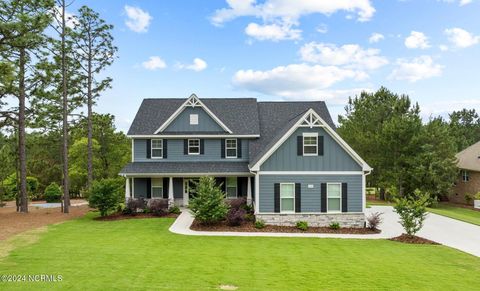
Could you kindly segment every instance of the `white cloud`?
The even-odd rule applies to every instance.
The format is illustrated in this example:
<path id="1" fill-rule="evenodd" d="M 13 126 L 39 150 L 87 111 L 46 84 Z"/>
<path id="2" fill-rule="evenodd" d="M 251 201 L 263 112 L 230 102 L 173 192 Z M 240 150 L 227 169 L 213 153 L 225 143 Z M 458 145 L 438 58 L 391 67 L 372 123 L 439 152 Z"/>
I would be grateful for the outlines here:
<path id="1" fill-rule="evenodd" d="M 133 7 L 125 4 L 124 9 L 127 16 L 127 19 L 124 21 L 128 28 L 135 32 L 139 33 L 143 33 L 148 31 L 148 26 L 149 28 L 150 23 L 153 18 L 148 12 L 143 10 L 138 7 Z"/>
<path id="2" fill-rule="evenodd" d="M 440 45 L 439 48 L 441 51 L 448 51 L 449 49 L 447 45 Z"/>
<path id="3" fill-rule="evenodd" d="M 458 48 L 464 48 L 472 46 L 479 43 L 480 41 L 480 36 L 476 36 L 469 32 L 463 29 L 459 28 L 451 28 L 444 31 L 448 38 L 451 43 Z"/>
<path id="4" fill-rule="evenodd" d="M 328 28 L 326 24 L 319 24 L 321 25 L 317 26 L 316 31 L 323 34 L 328 32 Z"/>
<path id="5" fill-rule="evenodd" d="M 384 39 L 384 35 L 383 35 L 379 33 L 372 33 L 372 34 L 369 38 L 369 43 L 376 43 Z"/>
<path id="6" fill-rule="evenodd" d="M 424 49 L 431 47 L 430 46 L 428 42 L 428 38 L 424 33 L 416 31 L 411 31 L 411 34 L 406 38 L 404 43 L 407 48 L 413 49 L 417 48 Z"/>
<path id="7" fill-rule="evenodd" d="M 236 72 L 232 80 L 233 85 L 240 88 L 265 94 L 287 97 L 306 97 L 317 98 L 324 97 L 324 90 L 337 83 L 347 79 L 357 79 L 362 77 L 360 73 L 354 70 L 344 69 L 334 66 L 328 66 L 301 64 L 291 64 L 286 66 L 279 66 L 267 71 L 244 70 L 240 70 Z"/>
<path id="8" fill-rule="evenodd" d="M 193 63 L 191 64 L 177 64 L 177 68 L 180 69 L 185 69 L 192 70 L 198 72 L 205 70 L 207 67 L 207 63 L 202 59 L 198 58 L 194 58 Z"/>
<path id="9" fill-rule="evenodd" d="M 245 29 L 245 33 L 249 36 L 256 39 L 261 40 L 270 40 L 275 41 L 301 39 L 301 30 L 297 29 L 292 29 L 292 25 L 286 24 L 269 24 L 261 25 L 254 23 L 250 23 Z"/>
<path id="10" fill-rule="evenodd" d="M 388 64 L 388 59 L 380 55 L 380 50 L 371 48 L 365 49 L 356 44 L 348 44 L 338 47 L 334 44 L 330 44 L 311 42 L 301 47 L 300 52 L 301 57 L 304 61 L 326 65 L 344 66 L 349 69 L 368 70 L 372 70 L 377 69 L 387 64 Z"/>
<path id="11" fill-rule="evenodd" d="M 145 69 L 150 70 L 154 70 L 163 69 L 167 67 L 165 61 L 158 56 L 151 56 L 148 60 L 142 63 L 142 65 Z"/>
<path id="12" fill-rule="evenodd" d="M 77 19 L 75 18 L 75 14 L 68 12 L 70 11 L 65 10 L 65 14 L 66 24 L 67 27 L 73 29 L 78 23 Z M 60 6 L 56 6 L 52 9 L 54 9 L 54 17 L 60 24 L 62 20 L 62 9 Z"/>
<path id="13" fill-rule="evenodd" d="M 454 3 L 458 2 L 459 4 L 459 6 L 463 6 L 469 4 L 473 2 L 473 0 L 459 0 L 461 1 L 455 0 L 441 0 L 441 1 L 450 3 Z"/>
<path id="14" fill-rule="evenodd" d="M 461 110 L 465 108 L 472 108 L 472 109 L 480 107 L 480 99 L 462 99 L 460 100 L 456 99 L 454 100 L 443 101 L 435 102 L 427 102 L 420 105 L 422 116 L 426 119 L 431 116 L 440 115 L 447 117 L 450 112 Z"/>
<path id="15" fill-rule="evenodd" d="M 391 79 L 402 80 L 406 80 L 410 82 L 415 82 L 420 80 L 434 77 L 441 76 L 444 66 L 435 63 L 431 56 L 424 55 L 411 60 L 403 59 L 398 59 L 396 64 L 397 66 L 392 72 L 389 77 Z"/>

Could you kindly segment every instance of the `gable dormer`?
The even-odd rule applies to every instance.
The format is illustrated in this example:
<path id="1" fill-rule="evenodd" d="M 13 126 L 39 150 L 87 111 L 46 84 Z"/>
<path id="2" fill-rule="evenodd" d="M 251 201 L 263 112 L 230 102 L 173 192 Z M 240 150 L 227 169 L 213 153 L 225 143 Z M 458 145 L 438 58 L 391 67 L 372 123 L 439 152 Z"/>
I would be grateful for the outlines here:
<path id="1" fill-rule="evenodd" d="M 155 134 L 174 132 L 204 132 L 227 133 L 233 133 L 194 93 L 159 127 Z"/>

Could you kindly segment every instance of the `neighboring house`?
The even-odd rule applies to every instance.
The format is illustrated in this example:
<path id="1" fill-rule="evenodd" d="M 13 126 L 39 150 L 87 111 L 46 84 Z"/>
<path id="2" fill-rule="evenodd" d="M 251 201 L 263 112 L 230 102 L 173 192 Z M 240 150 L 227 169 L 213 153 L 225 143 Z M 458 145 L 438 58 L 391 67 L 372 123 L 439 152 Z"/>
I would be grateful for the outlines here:
<path id="1" fill-rule="evenodd" d="M 459 175 L 454 187 L 451 192 L 449 197 L 450 201 L 457 203 L 466 203 L 465 194 L 475 195 L 476 193 L 480 192 L 480 141 L 471 146 L 456 154 L 457 162 L 457 166 L 459 169 Z"/>
<path id="2" fill-rule="evenodd" d="M 128 137 L 132 139 L 132 162 L 125 166 L 119 174 L 126 177 L 126 198 L 164 198 L 173 203 L 186 206 L 194 194 L 191 188 L 192 182 L 200 176 L 213 176 L 229 198 L 245 197 L 249 203 L 253 203 L 256 216 L 269 224 L 291 224 L 297 221 L 308 221 L 309 225 L 329 225 L 333 220 L 344 226 L 363 226 L 365 219 L 365 178 L 372 169 L 348 145 L 335 131 L 335 127 L 324 102 L 258 102 L 253 98 L 199 99 L 195 94 L 186 99 L 144 99 L 128 133 Z"/>

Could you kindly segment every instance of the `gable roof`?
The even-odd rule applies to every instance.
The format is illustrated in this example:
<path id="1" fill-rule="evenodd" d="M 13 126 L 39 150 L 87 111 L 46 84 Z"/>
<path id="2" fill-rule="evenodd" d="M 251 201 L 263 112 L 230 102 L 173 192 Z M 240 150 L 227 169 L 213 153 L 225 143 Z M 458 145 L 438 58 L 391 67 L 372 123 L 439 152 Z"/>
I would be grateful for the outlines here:
<path id="1" fill-rule="evenodd" d="M 260 135 L 257 105 L 257 100 L 253 98 L 200 98 L 204 105 L 230 130 L 232 135 Z M 143 135 L 155 135 L 155 132 L 189 99 L 181 98 L 157 98 L 155 99 L 144 99 L 127 134 L 128 136 Z M 157 135 L 163 135 L 160 131 Z"/>
<path id="2" fill-rule="evenodd" d="M 457 162 L 457 167 L 461 169 L 476 171 L 480 171 L 480 141 L 471 146 L 456 154 Z"/>

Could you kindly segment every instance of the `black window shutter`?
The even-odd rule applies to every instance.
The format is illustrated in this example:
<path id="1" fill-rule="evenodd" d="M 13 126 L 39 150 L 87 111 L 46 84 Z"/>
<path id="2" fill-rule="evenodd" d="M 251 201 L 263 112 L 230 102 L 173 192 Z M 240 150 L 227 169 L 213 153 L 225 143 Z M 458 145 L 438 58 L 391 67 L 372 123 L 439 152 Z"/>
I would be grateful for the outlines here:
<path id="1" fill-rule="evenodd" d="M 146 181 L 147 179 L 147 194 L 146 192 L 147 196 L 146 194 L 147 197 L 145 198 L 150 199 L 151 197 L 151 178 L 147 178 Z"/>
<path id="2" fill-rule="evenodd" d="M 200 154 L 203 155 L 204 153 L 204 139 L 200 139 Z"/>
<path id="3" fill-rule="evenodd" d="M 327 212 L 327 184 L 325 183 L 321 183 L 321 212 Z"/>
<path id="4" fill-rule="evenodd" d="M 347 183 L 342 183 L 342 212 L 348 212 L 348 190 L 347 192 L 348 188 Z"/>
<path id="5" fill-rule="evenodd" d="M 225 158 L 225 139 L 221 139 L 221 158 Z"/>
<path id="6" fill-rule="evenodd" d="M 168 198 L 169 184 L 169 178 L 165 177 L 163 179 L 163 198 L 166 199 Z"/>
<path id="7" fill-rule="evenodd" d="M 303 136 L 297 136 L 297 154 L 298 156 L 302 156 L 303 154 Z"/>
<path id="8" fill-rule="evenodd" d="M 146 155 L 147 154 L 146 156 L 149 160 L 151 157 L 151 139 L 147 139 L 146 142 L 146 153 L 147 151 Z"/>
<path id="9" fill-rule="evenodd" d="M 275 183 L 274 186 L 274 212 L 279 213 L 280 211 L 280 185 L 279 183 Z"/>
<path id="10" fill-rule="evenodd" d="M 301 184 L 299 183 L 295 183 L 295 212 L 301 212 Z"/>
<path id="11" fill-rule="evenodd" d="M 165 160 L 168 156 L 168 141 L 165 139 L 162 140 L 163 146 L 163 157 Z"/>
<path id="12" fill-rule="evenodd" d="M 184 155 L 188 155 L 188 139 L 184 139 Z"/>
<path id="13" fill-rule="evenodd" d="M 239 139 L 237 139 L 237 158 L 242 158 L 242 141 Z"/>
<path id="14" fill-rule="evenodd" d="M 318 136 L 318 154 L 319 156 L 323 156 L 324 154 L 324 136 Z"/>

